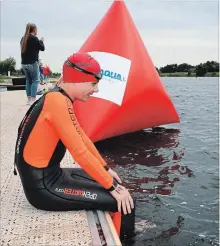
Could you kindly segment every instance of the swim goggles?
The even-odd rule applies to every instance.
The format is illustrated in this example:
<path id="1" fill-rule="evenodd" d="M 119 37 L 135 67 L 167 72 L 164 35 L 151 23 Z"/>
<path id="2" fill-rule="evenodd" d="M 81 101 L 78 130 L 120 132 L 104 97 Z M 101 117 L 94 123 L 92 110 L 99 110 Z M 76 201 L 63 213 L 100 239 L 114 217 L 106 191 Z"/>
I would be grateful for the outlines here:
<path id="1" fill-rule="evenodd" d="M 102 79 L 102 73 L 96 73 L 90 72 L 79 67 L 70 61 L 68 60 L 67 60 L 64 62 L 68 65 L 67 66 L 71 67 L 76 70 L 84 73 L 87 74 L 93 75 L 98 81 Z"/>

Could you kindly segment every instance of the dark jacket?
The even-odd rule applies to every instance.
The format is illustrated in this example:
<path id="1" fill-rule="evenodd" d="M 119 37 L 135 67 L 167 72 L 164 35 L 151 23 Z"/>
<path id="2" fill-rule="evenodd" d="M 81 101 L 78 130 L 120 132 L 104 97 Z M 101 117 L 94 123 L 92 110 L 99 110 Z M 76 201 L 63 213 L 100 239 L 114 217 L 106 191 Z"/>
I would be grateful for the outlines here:
<path id="1" fill-rule="evenodd" d="M 32 64 L 39 60 L 39 52 L 40 50 L 43 51 L 45 50 L 45 47 L 43 41 L 39 40 L 35 35 L 30 34 L 30 35 L 27 41 L 27 44 L 25 52 L 22 54 L 21 55 L 21 63 L 24 64 Z M 23 38 L 24 37 L 22 37 L 21 42 Z"/>

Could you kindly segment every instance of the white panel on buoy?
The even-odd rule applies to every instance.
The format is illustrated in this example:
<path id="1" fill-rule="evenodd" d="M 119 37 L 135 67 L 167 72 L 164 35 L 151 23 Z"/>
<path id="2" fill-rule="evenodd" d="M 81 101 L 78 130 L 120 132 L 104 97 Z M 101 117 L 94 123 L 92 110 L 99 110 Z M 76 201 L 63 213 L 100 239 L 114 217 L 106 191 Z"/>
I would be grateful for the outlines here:
<path id="1" fill-rule="evenodd" d="M 124 57 L 109 53 L 103 52 L 87 52 L 98 61 L 101 67 L 103 77 L 102 78 L 99 83 L 99 92 L 94 94 L 93 96 L 96 97 L 111 101 L 119 105 L 123 104 L 122 103 L 129 75 L 131 64 L 131 60 L 128 59 Z"/>

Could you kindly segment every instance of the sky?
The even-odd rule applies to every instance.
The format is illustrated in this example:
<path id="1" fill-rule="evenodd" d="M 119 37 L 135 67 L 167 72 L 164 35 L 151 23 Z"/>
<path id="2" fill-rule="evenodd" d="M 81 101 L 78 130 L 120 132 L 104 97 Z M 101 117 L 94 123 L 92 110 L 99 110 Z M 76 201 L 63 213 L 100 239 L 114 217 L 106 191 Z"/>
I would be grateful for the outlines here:
<path id="1" fill-rule="evenodd" d="M 126 5 L 139 32 L 146 48 L 155 66 L 159 67 L 174 63 L 180 64 L 185 62 L 194 65 L 211 60 L 219 61 L 218 39 L 219 21 L 219 5 L 218 0 L 124 0 Z M 20 49 L 20 39 L 24 35 L 26 24 L 30 22 L 36 24 L 38 28 L 38 37 L 44 36 L 46 50 L 40 53 L 40 57 L 43 63 L 49 65 L 53 72 L 61 72 L 63 63 L 68 56 L 80 49 L 80 48 L 108 10 L 113 2 L 113 0 L 0 0 L 1 16 L 1 46 L 0 59 L 3 60 L 11 56 L 15 58 L 17 68 L 21 68 Z"/>

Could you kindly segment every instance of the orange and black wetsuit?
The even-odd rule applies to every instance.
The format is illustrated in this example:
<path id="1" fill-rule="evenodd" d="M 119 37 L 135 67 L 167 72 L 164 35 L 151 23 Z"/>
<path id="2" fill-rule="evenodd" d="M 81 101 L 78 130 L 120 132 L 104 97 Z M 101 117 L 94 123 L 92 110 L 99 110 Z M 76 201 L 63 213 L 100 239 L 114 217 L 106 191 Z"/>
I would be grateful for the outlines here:
<path id="1" fill-rule="evenodd" d="M 109 174 L 106 170 L 108 169 L 107 164 L 100 155 L 91 141 L 86 135 L 78 123 L 73 110 L 73 105 L 71 100 L 61 88 L 57 87 L 43 96 L 30 107 L 20 125 L 18 130 L 18 134 L 15 151 L 15 164 L 18 170 L 27 200 L 36 208 L 51 211 L 82 210 L 82 209 L 91 210 L 103 210 L 117 212 L 117 202 L 109 192 L 117 183 Z M 74 159 L 83 168 L 61 168 L 60 163 L 65 154 L 67 148 Z"/>
<path id="2" fill-rule="evenodd" d="M 106 162 L 101 157 L 93 144 L 83 131 L 76 119 L 73 109 L 72 102 L 66 93 L 60 88 L 56 88 L 42 97 L 28 111 L 20 126 L 16 146 L 16 155 L 15 162 L 20 175 L 25 193 L 28 200 L 31 204 L 37 208 L 47 210 L 82 209 L 91 208 L 99 209 L 103 208 L 103 202 L 108 201 L 106 205 L 108 209 L 116 211 L 117 207 L 115 201 L 109 192 L 113 186 L 113 179 L 106 170 L 107 166 Z M 77 163 L 79 163 L 82 169 L 68 168 L 60 168 L 60 163 L 66 153 L 66 147 Z M 76 202 L 80 196 L 80 203 L 85 202 L 83 207 Z M 97 194 L 98 189 L 101 194 Z"/>

